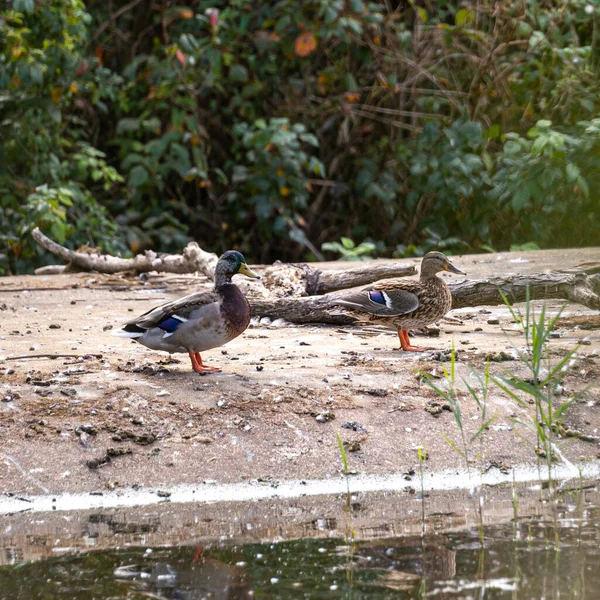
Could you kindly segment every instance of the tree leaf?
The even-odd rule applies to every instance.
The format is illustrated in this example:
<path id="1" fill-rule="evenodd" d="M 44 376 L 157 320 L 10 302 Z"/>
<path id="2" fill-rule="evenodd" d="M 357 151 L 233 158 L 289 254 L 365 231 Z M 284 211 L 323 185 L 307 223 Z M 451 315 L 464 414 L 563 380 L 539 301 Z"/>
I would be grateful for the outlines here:
<path id="1" fill-rule="evenodd" d="M 139 129 L 140 125 L 140 120 L 136 118 L 126 118 L 118 120 L 120 121 L 117 124 L 117 134 L 135 131 Z"/>
<path id="2" fill-rule="evenodd" d="M 475 19 L 475 15 L 474 12 L 466 8 L 462 8 L 456 12 L 455 21 L 456 26 L 460 26 L 469 25 L 473 23 Z"/>
<path id="3" fill-rule="evenodd" d="M 294 48 L 296 55 L 301 57 L 305 57 L 309 55 L 316 50 L 317 46 L 317 40 L 314 34 L 310 32 L 305 32 L 296 38 Z"/>
<path id="4" fill-rule="evenodd" d="M 516 213 L 520 212 L 526 205 L 530 198 L 530 192 L 527 186 L 523 185 L 513 194 L 511 202 L 513 209 Z"/>
<path id="5" fill-rule="evenodd" d="M 131 171 L 129 175 L 128 181 L 128 185 L 135 188 L 139 187 L 144 184 L 149 180 L 149 174 L 147 170 L 144 166 L 140 165 L 136 165 Z"/>
<path id="6" fill-rule="evenodd" d="M 229 73 L 229 80 L 236 82 L 243 83 L 247 82 L 249 77 L 248 75 L 248 71 L 246 67 L 240 64 L 235 64 L 230 67 Z"/>

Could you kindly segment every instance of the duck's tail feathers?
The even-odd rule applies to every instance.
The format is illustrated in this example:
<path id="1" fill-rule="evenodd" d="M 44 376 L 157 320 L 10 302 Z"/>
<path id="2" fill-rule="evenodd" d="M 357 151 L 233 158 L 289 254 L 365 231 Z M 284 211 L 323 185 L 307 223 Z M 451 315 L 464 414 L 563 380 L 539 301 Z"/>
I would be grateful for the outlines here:
<path id="1" fill-rule="evenodd" d="M 134 324 L 127 324 L 122 328 L 111 332 L 113 336 L 126 338 L 135 339 L 142 337 L 146 333 L 146 329 L 144 329 Z"/>

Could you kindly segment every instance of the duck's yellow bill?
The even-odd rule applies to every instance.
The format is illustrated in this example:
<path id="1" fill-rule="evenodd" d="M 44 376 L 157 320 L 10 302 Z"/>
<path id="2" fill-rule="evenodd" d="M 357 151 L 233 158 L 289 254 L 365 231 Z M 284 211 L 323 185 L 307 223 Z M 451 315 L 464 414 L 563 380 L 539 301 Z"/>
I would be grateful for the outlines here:
<path id="1" fill-rule="evenodd" d="M 259 275 L 251 270 L 246 263 L 241 263 L 241 264 L 238 271 L 239 274 L 242 274 L 250 278 L 259 279 L 260 279 L 260 275 Z"/>

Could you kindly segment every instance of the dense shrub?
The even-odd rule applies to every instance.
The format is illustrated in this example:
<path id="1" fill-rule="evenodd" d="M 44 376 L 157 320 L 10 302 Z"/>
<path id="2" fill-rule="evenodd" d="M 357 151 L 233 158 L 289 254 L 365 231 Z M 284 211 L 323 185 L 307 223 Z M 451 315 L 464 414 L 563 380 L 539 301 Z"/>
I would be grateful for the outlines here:
<path id="1" fill-rule="evenodd" d="M 459 252 L 534 242 L 541 247 L 594 244 L 599 202 L 597 180 L 599 96 L 597 29 L 600 0 L 521 2 L 406 0 L 391 3 L 356 0 L 320 0 L 265 2 L 192 0 L 184 6 L 161 0 L 116 4 L 98 0 L 13 0 L 4 5 L 0 25 L 0 270 L 25 271 L 45 260 L 28 236 L 36 224 L 72 247 L 87 243 L 112 252 L 137 251 L 146 247 L 175 252 L 192 237 L 209 250 L 238 247 L 256 261 L 318 257 L 321 245 L 344 237 L 372 244 L 378 254 L 400 256 L 436 248 Z"/>

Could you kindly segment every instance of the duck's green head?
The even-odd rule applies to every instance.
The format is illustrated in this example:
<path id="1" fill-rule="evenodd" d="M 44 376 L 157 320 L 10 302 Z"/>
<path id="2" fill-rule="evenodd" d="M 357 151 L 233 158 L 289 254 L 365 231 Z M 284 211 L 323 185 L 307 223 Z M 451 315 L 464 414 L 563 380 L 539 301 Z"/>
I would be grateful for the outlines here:
<path id="1" fill-rule="evenodd" d="M 259 279 L 261 277 L 251 270 L 248 266 L 244 257 L 239 251 L 229 250 L 221 255 L 218 261 L 215 272 L 216 278 L 225 277 L 230 278 L 234 275 L 239 273 L 251 278 Z"/>

